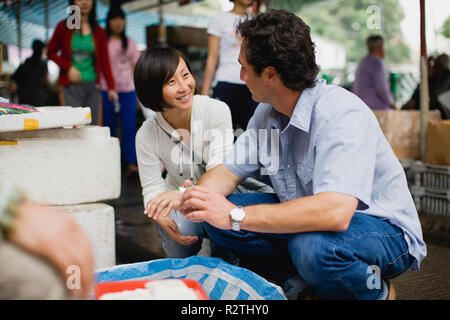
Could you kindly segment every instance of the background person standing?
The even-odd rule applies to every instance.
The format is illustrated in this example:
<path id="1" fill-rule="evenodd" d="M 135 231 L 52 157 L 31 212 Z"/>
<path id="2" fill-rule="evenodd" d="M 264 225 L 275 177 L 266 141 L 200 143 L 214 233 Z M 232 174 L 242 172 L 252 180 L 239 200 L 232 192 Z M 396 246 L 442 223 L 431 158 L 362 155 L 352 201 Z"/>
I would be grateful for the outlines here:
<path id="1" fill-rule="evenodd" d="M 450 60 L 448 54 L 440 54 L 435 60 L 430 58 L 428 59 L 429 63 L 428 68 L 428 81 L 430 102 L 429 109 L 432 110 L 439 110 L 441 114 L 441 118 L 445 120 L 449 118 L 444 106 L 440 102 L 438 98 L 440 94 L 442 94 L 448 90 L 450 90 Z M 416 88 L 411 98 L 402 108 L 406 110 L 420 110 L 420 83 Z"/>
<path id="2" fill-rule="evenodd" d="M 106 32 L 108 39 L 108 48 L 111 65 L 118 95 L 119 113 L 122 137 L 121 142 L 122 148 L 127 165 L 127 174 L 138 172 L 135 145 L 135 140 L 137 129 L 137 100 L 133 77 L 134 68 L 139 58 L 140 53 L 137 49 L 134 41 L 125 35 L 125 15 L 123 11 L 120 7 L 114 7 L 108 12 L 106 24 Z M 101 82 L 103 109 L 103 125 L 108 126 L 112 136 L 116 136 L 116 113 L 114 101 L 109 98 L 107 83 L 103 76 Z"/>
<path id="3" fill-rule="evenodd" d="M 17 85 L 17 91 L 20 104 L 26 104 L 34 106 L 44 106 L 49 103 L 50 93 L 47 75 L 48 77 L 47 61 L 42 58 L 42 53 L 45 46 L 43 42 L 37 39 L 32 42 L 33 53 L 32 56 L 19 66 L 15 73 L 13 74 L 12 79 Z"/>
<path id="4" fill-rule="evenodd" d="M 48 58 L 52 60 L 61 68 L 58 83 L 62 88 L 64 96 L 64 104 L 71 106 L 88 106 L 91 108 L 93 124 L 99 124 L 101 120 L 101 95 L 98 86 L 100 82 L 100 75 L 103 74 L 107 81 L 109 98 L 115 102 L 117 99 L 117 94 L 115 90 L 115 85 L 111 69 L 107 45 L 107 39 L 105 31 L 99 26 L 96 20 L 96 9 L 95 0 L 70 0 L 68 4 L 78 6 L 80 9 L 81 19 L 80 30 L 69 28 L 70 24 L 67 19 L 60 22 L 55 29 L 55 31 L 48 45 L 47 54 Z"/>
<path id="5" fill-rule="evenodd" d="M 244 19 L 247 15 L 255 0 L 234 0 L 234 8 L 229 12 L 222 12 L 213 17 L 207 29 L 208 37 L 208 53 L 203 82 L 202 95 L 210 95 L 211 86 L 213 86 L 213 97 L 225 102 L 230 107 L 234 129 L 241 128 L 245 130 L 248 122 L 256 109 L 257 103 L 253 100 L 250 92 L 243 81 L 240 78 L 240 71 L 241 67 L 238 61 L 239 50 L 242 40 L 236 32 L 236 27 L 237 23 Z"/>
<path id="6" fill-rule="evenodd" d="M 367 42 L 368 54 L 361 61 L 357 69 L 355 76 L 355 80 L 352 86 L 351 91 L 359 97 L 373 110 L 380 110 L 395 109 L 394 100 L 389 88 L 388 77 L 388 73 L 383 60 L 386 54 L 386 50 L 384 45 L 384 41 L 382 37 L 378 35 L 368 37 Z"/>

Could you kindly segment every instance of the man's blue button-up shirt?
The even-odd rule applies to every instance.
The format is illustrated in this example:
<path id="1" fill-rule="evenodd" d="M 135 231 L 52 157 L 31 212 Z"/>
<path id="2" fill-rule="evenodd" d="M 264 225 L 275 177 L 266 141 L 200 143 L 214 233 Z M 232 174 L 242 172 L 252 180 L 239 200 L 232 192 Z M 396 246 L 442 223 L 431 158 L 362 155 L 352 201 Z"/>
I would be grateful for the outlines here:
<path id="1" fill-rule="evenodd" d="M 421 262 L 426 255 L 426 249 L 417 212 L 408 187 L 404 171 L 380 128 L 377 119 L 367 105 L 355 95 L 340 87 L 326 84 L 321 78 L 313 88 L 303 90 L 290 119 L 278 112 L 271 105 L 260 103 L 248 125 L 247 131 L 238 138 L 233 149 L 227 156 L 224 162 L 225 166 L 235 174 L 243 178 L 260 174 L 269 176 L 273 187 L 281 202 L 325 192 L 335 192 L 351 195 L 359 200 L 357 211 L 387 220 L 404 231 L 410 254 L 415 258 L 413 270 L 418 269 Z"/>

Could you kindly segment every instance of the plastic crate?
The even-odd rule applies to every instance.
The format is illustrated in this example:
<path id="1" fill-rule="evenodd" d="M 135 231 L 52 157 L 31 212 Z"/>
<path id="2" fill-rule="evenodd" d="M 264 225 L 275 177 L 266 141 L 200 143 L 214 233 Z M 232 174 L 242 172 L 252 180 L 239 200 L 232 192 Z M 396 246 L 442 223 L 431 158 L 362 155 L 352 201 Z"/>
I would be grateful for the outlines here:
<path id="1" fill-rule="evenodd" d="M 443 193 L 450 191 L 450 166 L 444 166 L 432 165 L 416 161 L 409 167 L 410 175 L 414 175 L 414 180 L 412 186 L 425 188 L 428 191 Z"/>
<path id="2" fill-rule="evenodd" d="M 430 191 L 423 187 L 412 186 L 411 191 L 417 210 L 422 213 L 431 214 L 443 215 L 450 216 L 450 191 L 446 191 L 438 192 Z"/>
<path id="3" fill-rule="evenodd" d="M 405 174 L 407 181 L 409 187 L 413 185 L 414 183 L 414 173 L 411 169 L 411 167 L 416 160 L 415 160 L 411 158 L 400 158 L 399 161 L 403 168 L 405 172 Z"/>

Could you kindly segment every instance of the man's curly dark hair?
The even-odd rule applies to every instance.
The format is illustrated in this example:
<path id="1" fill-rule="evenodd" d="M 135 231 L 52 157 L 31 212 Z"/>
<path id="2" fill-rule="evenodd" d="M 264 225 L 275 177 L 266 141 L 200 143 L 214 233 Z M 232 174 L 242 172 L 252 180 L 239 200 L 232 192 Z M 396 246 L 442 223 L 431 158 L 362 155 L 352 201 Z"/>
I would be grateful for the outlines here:
<path id="1" fill-rule="evenodd" d="M 244 39 L 242 44 L 247 61 L 252 65 L 256 73 L 260 75 L 265 67 L 271 66 L 275 68 L 280 75 L 282 81 L 285 86 L 295 91 L 299 91 L 308 88 L 314 87 L 315 83 L 316 77 L 320 69 L 315 60 L 314 44 L 311 39 L 310 34 L 310 28 L 296 15 L 286 10 L 271 10 L 266 13 L 262 13 L 254 17 L 249 17 L 238 25 L 237 31 Z"/>

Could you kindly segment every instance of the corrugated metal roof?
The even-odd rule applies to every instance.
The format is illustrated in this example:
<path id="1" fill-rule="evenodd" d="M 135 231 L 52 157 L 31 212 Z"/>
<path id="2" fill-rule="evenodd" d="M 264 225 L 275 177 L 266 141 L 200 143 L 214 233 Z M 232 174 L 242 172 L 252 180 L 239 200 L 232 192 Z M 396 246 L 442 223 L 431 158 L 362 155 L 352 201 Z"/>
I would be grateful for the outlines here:
<path id="1" fill-rule="evenodd" d="M 22 0 L 21 18 L 22 34 L 22 47 L 27 48 L 31 47 L 32 42 L 35 38 L 45 40 L 46 36 L 45 19 L 45 0 Z M 146 44 L 146 26 L 158 24 L 159 18 L 157 13 L 141 11 L 133 12 L 127 12 L 127 35 L 135 40 L 139 44 Z M 14 7 L 7 7 L 4 1 L 0 1 L 0 43 L 18 45 L 17 26 Z M 49 0 L 49 37 L 53 35 L 54 28 L 58 22 L 68 17 L 66 10 L 69 5 L 69 0 Z M 164 17 L 165 24 L 169 25 L 184 25 L 200 27 L 205 27 L 209 21 L 209 17 L 185 16 L 165 14 Z M 100 25 L 105 26 L 106 15 L 110 7 L 97 0 L 97 18 Z M 17 1 L 8 1 L 12 4 Z"/>

